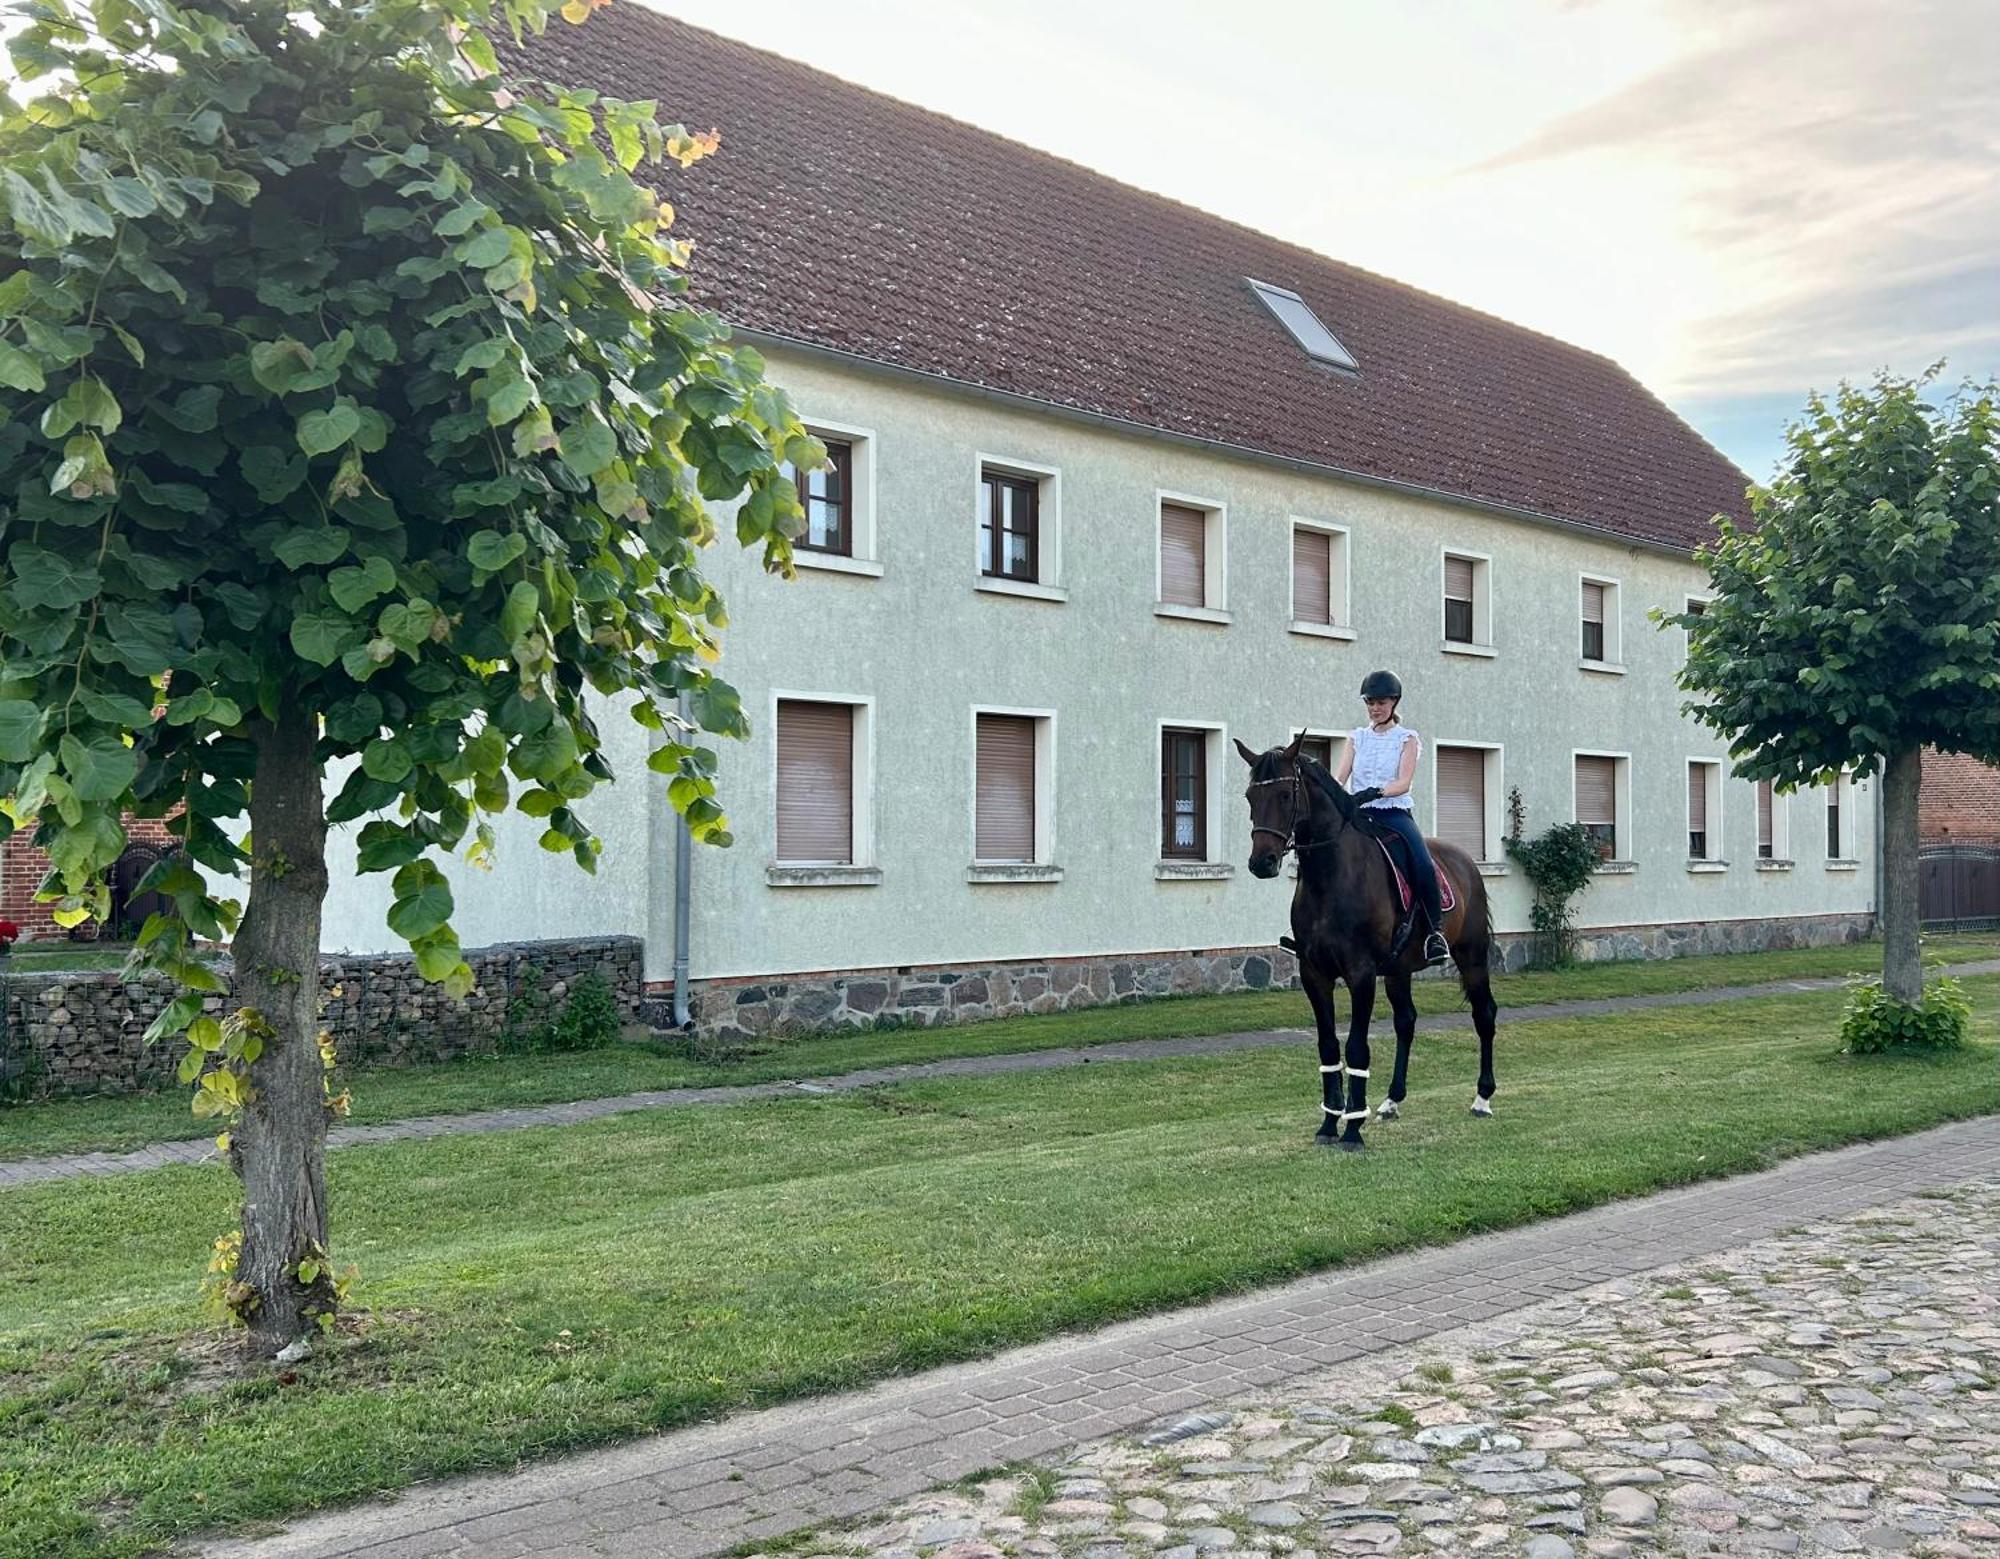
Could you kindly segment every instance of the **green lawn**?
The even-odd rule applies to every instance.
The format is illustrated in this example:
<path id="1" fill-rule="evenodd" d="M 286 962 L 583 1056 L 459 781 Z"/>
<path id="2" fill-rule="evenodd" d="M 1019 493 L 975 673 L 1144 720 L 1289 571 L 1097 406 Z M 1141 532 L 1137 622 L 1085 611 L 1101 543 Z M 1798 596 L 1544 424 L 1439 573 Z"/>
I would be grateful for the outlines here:
<path id="1" fill-rule="evenodd" d="M 892 1031 L 771 1043 L 767 1050 L 722 1064 L 698 1062 L 662 1044 L 621 1044 L 569 1055 L 478 1058 L 413 1067 L 345 1068 L 338 1084 L 353 1090 L 352 1124 L 558 1102 L 680 1086 L 758 1082 L 938 1059 L 1311 1024 L 1307 1003 L 1296 990 L 1149 1002 L 925 1031 Z M 1771 953 L 1595 964 L 1556 973 L 1524 973 L 1495 980 L 1502 1009 L 1551 1002 L 1697 990 L 1880 969 L 1878 942 Z M 0 1160 L 89 1151 L 121 1151 L 152 1142 L 210 1137 L 213 1127 L 190 1116 L 187 1091 L 172 1088 L 161 1093 L 65 1099 L 0 1109 Z M 1927 938 L 1925 957 L 1953 963 L 2000 957 L 2000 934 Z M 1462 1007 L 1456 983 L 1426 980 L 1416 987 L 1421 1012 L 1438 1013 Z M 1387 1003 L 1378 1001 L 1378 1017 L 1388 1025 Z"/>
<path id="2" fill-rule="evenodd" d="M 1767 1163 L 1788 1154 L 2000 1109 L 2000 976 L 1974 979 L 1975 1045 L 1954 1056 L 1847 1059 L 1833 1053 L 1841 992 L 1517 1025 L 1503 1034 L 1497 1120 L 1468 1117 L 1475 1048 L 1462 1030 L 1419 1045 L 1406 1119 L 1372 1129 L 1373 1152 L 1359 1158 L 1313 1149 L 1318 1079 L 1305 1047 L 1104 1068 L 925 1082 L 867 1093 L 619 1117 L 579 1127 L 355 1148 L 331 1159 L 336 1251 L 361 1266 L 356 1333 L 285 1385 L 265 1370 L 233 1379 L 224 1348 L 192 1326 L 192 1287 L 211 1238 L 234 1222 L 235 1185 L 214 1165 L 0 1193 L 0 1554 L 9 1559 L 120 1559 L 188 1531 L 260 1518 L 902 1372 L 1306 1272 Z"/>

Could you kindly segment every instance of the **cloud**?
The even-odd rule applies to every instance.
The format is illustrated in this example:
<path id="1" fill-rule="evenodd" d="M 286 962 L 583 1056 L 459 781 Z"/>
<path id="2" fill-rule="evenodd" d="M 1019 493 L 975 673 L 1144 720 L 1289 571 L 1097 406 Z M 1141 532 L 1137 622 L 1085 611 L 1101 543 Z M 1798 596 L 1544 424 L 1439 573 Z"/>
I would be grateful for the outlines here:
<path id="1" fill-rule="evenodd" d="M 1944 0 L 1888 6 L 1852 0 L 1764 0 L 1725 6 L 1700 0 L 1669 0 L 1670 17 L 1684 50 L 1628 86 L 1542 125 L 1514 145 L 1461 171 L 1463 176 L 1490 176 L 1573 158 L 1664 165 L 1684 190 L 1677 219 L 1683 237 L 1731 277 L 1729 302 L 1685 320 L 1667 371 L 1668 389 L 1702 397 L 1824 384 L 1887 364 L 1906 370 L 1948 354 L 1958 372 L 1989 373 L 2000 366 L 2000 335 L 1993 324 L 2000 288 L 2000 59 L 1987 8 Z"/>

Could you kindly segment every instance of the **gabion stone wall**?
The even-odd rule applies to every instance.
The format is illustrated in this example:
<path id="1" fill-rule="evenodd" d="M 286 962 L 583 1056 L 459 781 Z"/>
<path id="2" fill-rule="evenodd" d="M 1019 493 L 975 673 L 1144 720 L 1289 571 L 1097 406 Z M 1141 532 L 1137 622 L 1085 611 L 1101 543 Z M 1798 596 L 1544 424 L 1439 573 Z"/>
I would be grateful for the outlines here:
<path id="1" fill-rule="evenodd" d="M 1265 947 L 992 964 L 935 965 L 698 982 L 690 1001 L 697 1036 L 726 1046 L 730 1041 L 897 1027 L 925 1028 L 1173 995 L 1286 988 L 1298 985 L 1296 959 L 1282 948 Z M 1580 961 L 1657 958 L 1836 944 L 1863 940 L 1875 929 L 1871 914 L 1593 929 L 1579 935 Z M 1512 933 L 1496 939 L 1492 968 L 1503 973 L 1525 968 L 1532 952 L 1532 937 Z M 649 990 L 643 1016 L 659 1029 L 671 1025 L 671 986 Z"/>
<path id="2" fill-rule="evenodd" d="M 637 1022 L 643 991 L 642 942 L 634 937 L 605 937 L 505 944 L 466 951 L 477 984 L 462 1003 L 420 978 L 410 954 L 328 956 L 322 960 L 323 1020 L 344 1059 L 398 1064 L 493 1052 L 505 1031 L 532 1027 L 559 1012 L 574 982 L 592 972 L 605 981 L 625 1022 Z M 37 1097 L 76 1092 L 125 1092 L 170 1083 L 179 1057 L 179 1044 L 146 1046 L 141 1036 L 173 992 L 160 978 L 129 981 L 112 972 L 72 971 L 34 974 L 0 973 L 0 1091 Z M 221 1011 L 225 998 L 210 997 L 209 1010 Z"/>

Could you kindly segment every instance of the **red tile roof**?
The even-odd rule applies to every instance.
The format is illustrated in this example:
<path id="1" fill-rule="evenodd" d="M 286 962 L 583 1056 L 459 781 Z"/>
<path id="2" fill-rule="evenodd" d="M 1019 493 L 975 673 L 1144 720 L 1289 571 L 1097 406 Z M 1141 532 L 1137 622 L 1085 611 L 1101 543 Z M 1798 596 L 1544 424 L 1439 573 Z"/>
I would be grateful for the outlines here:
<path id="1" fill-rule="evenodd" d="M 722 130 L 722 151 L 665 181 L 680 214 L 675 235 L 694 240 L 696 295 L 740 326 L 887 364 L 1186 436 L 1548 516 L 1670 546 L 1691 547 L 1709 536 L 1714 513 L 1742 514 L 1746 476 L 1609 359 L 1114 181 L 1087 169 L 625 2 L 599 11 L 581 29 L 559 24 L 529 50 L 534 73 L 626 98 L 659 98 L 665 118 Z M 1298 292 L 1361 364 L 1351 375 L 1312 362 L 1245 285 L 1249 276 Z"/>

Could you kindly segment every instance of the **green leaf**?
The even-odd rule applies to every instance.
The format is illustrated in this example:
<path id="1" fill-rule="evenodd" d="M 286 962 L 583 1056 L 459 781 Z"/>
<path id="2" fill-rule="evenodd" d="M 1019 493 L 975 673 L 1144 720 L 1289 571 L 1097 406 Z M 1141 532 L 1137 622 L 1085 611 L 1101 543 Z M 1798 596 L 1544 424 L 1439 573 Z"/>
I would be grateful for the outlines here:
<path id="1" fill-rule="evenodd" d="M 38 748 L 38 738 L 42 722 L 42 711 L 36 704 L 20 700 L 0 701 L 0 763 L 25 763 L 34 756 Z"/>
<path id="2" fill-rule="evenodd" d="M 350 402 L 343 401 L 328 410 L 309 413 L 299 419 L 297 433 L 299 446 L 309 457 L 328 453 L 346 444 L 362 426 L 359 409 Z"/>
<path id="3" fill-rule="evenodd" d="M 93 427 L 107 434 L 115 432 L 122 420 L 122 411 L 116 398 L 102 382 L 92 377 L 82 377 L 73 381 L 60 399 L 46 409 L 41 420 L 42 433 L 52 439 L 63 438 L 79 426 Z"/>
<path id="4" fill-rule="evenodd" d="M 534 402 L 535 394 L 533 386 L 524 379 L 517 379 L 499 387 L 489 396 L 486 409 L 489 424 L 496 427 L 519 418 Z"/>
<path id="5" fill-rule="evenodd" d="M 8 591 L 20 607 L 60 609 L 79 605 L 97 596 L 102 587 L 102 578 L 93 566 L 78 564 L 59 554 L 24 543 L 15 546 L 7 557 L 14 576 Z"/>
<path id="6" fill-rule="evenodd" d="M 560 434 L 560 454 L 565 465 L 579 477 L 590 478 L 607 466 L 617 457 L 617 442 L 609 426 L 600 420 L 594 419 L 570 425 Z"/>
<path id="7" fill-rule="evenodd" d="M 361 630 L 352 620 L 335 614 L 307 612 L 293 618 L 289 637 L 293 648 L 303 659 L 320 666 L 329 666 L 339 659 L 344 649 Z"/>
<path id="8" fill-rule="evenodd" d="M 373 872 L 397 869 L 421 858 L 426 842 L 398 824 L 377 819 L 364 825 L 359 837 L 356 862 L 362 872 Z"/>
<path id="9" fill-rule="evenodd" d="M 474 567 L 489 574 L 500 571 L 520 557 L 527 550 L 527 539 L 518 533 L 503 534 L 488 529 L 475 534 L 468 545 L 467 555 Z"/>
<path id="10" fill-rule="evenodd" d="M 501 613 L 500 628 L 503 639 L 510 644 L 524 635 L 534 625 L 540 609 L 540 593 L 532 583 L 521 581 L 511 587 Z"/>
<path id="11" fill-rule="evenodd" d="M 411 756 L 398 738 L 379 738 L 369 743 L 362 754 L 362 769 L 372 778 L 391 783 L 400 782 L 410 774 L 415 765 Z"/>
<path id="12" fill-rule="evenodd" d="M 416 949 L 416 961 L 419 973 L 426 980 L 434 983 L 446 980 L 462 963 L 461 951 L 455 940 L 441 939 L 427 942 Z"/>
<path id="13" fill-rule="evenodd" d="M 85 690 L 79 695 L 79 701 L 87 714 L 97 721 L 134 731 L 144 730 L 153 723 L 153 714 L 150 706 L 138 698 L 123 694 Z M 0 751 L 0 761 L 6 758 L 4 751 Z M 3 712 L 7 705 L 0 705 Z"/>
<path id="14" fill-rule="evenodd" d="M 273 553 L 289 568 L 295 570 L 309 564 L 323 565 L 334 561 L 346 552 L 350 534 L 346 529 L 336 526 L 299 528 L 284 536 L 273 547 Z"/>
<path id="15" fill-rule="evenodd" d="M 412 941 L 430 934 L 447 924 L 455 906 L 449 886 L 429 862 L 415 862 L 398 872 L 395 882 L 398 896 L 387 915 L 388 926 L 405 940 Z"/>
<path id="16" fill-rule="evenodd" d="M 524 737 L 516 743 L 509 757 L 509 767 L 517 777 L 551 782 L 574 765 L 579 755 L 575 737 L 566 722 L 557 719 L 541 731 Z"/>
<path id="17" fill-rule="evenodd" d="M 115 801 L 125 795 L 137 773 L 139 761 L 136 751 L 109 737 L 97 737 L 86 743 L 66 734 L 59 744 L 60 761 L 78 799 L 85 801 Z"/>
<path id="18" fill-rule="evenodd" d="M 483 270 L 499 263 L 512 252 L 513 240 L 510 231 L 504 226 L 487 227 L 457 246 L 452 255 L 469 268 Z"/>
<path id="19" fill-rule="evenodd" d="M 361 565 L 336 568 L 328 576 L 329 589 L 336 603 L 345 611 L 359 613 L 364 606 L 396 587 L 395 567 L 384 557 L 373 556 L 364 560 Z"/>
<path id="20" fill-rule="evenodd" d="M 240 467 L 262 503 L 274 506 L 296 490 L 305 479 L 308 467 L 304 455 L 267 445 L 258 445 L 244 449 L 239 458 Z"/>
<path id="21" fill-rule="evenodd" d="M 41 366 L 18 348 L 0 340 L 0 385 L 28 393 L 39 393 L 47 387 Z"/>

